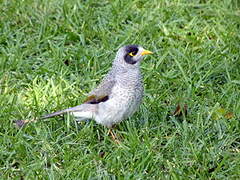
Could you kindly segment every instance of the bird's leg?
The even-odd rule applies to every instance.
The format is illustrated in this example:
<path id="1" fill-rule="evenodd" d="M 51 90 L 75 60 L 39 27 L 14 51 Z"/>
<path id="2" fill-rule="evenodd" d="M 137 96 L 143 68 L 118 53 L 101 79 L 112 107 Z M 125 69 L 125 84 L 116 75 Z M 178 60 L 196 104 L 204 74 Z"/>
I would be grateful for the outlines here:
<path id="1" fill-rule="evenodd" d="M 113 131 L 112 129 L 109 129 L 108 134 L 110 134 L 112 138 L 115 143 L 120 144 L 120 142 L 117 137 L 117 136 Z"/>

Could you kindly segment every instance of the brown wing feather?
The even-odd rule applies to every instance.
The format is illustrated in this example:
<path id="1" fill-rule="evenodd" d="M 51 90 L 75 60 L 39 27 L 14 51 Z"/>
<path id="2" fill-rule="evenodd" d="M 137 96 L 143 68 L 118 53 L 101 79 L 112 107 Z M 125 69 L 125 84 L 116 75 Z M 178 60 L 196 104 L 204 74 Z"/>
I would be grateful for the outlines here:
<path id="1" fill-rule="evenodd" d="M 87 103 L 97 98 L 96 97 L 95 95 L 90 95 L 92 96 L 88 96 L 83 103 Z"/>
<path id="2" fill-rule="evenodd" d="M 84 103 L 89 104 L 99 104 L 99 103 L 107 101 L 109 98 L 109 96 L 100 96 L 98 97 L 94 95 L 90 95 L 92 96 L 87 97 L 85 101 L 84 102 Z"/>

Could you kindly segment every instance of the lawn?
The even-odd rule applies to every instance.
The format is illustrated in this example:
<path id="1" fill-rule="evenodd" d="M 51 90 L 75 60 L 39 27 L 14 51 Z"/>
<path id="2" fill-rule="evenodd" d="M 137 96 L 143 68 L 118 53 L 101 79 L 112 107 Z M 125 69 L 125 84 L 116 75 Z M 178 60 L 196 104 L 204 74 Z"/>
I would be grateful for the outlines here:
<path id="1" fill-rule="evenodd" d="M 100 1 L 92 0 L 85 1 L 69 0 L 1 0 L 0 6 L 0 179 L 240 179 L 240 173 L 240 41 L 240 2 L 236 0 L 132 0 L 113 1 L 105 0 Z M 119 124 L 115 131 L 121 138 L 121 144 L 115 144 L 107 133 L 108 129 L 91 121 L 78 124 L 70 116 L 58 117 L 30 124 L 18 130 L 13 124 L 14 120 L 39 117 L 45 114 L 77 105 L 83 102 L 88 92 L 96 86 L 108 71 L 118 48 L 127 44 L 138 44 L 155 53 L 142 62 L 141 69 L 144 76 L 145 95 L 139 111 L 130 118 Z"/>

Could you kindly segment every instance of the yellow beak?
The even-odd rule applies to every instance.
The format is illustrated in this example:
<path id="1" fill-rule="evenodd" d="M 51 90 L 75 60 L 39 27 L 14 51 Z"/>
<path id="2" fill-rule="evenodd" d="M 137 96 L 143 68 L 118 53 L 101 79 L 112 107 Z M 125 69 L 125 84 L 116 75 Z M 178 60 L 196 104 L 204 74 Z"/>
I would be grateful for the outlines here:
<path id="1" fill-rule="evenodd" d="M 145 50 L 141 53 L 142 57 L 144 55 L 153 54 L 153 52 L 146 50 Z"/>

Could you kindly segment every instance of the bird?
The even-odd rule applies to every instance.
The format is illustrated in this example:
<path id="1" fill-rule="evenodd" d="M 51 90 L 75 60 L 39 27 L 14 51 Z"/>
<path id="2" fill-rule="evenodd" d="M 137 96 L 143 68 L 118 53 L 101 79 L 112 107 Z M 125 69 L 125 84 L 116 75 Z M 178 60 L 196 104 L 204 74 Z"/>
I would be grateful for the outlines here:
<path id="1" fill-rule="evenodd" d="M 136 112 L 142 101 L 144 90 L 142 81 L 142 77 L 140 68 L 140 64 L 144 56 L 154 53 L 145 49 L 139 45 L 127 45 L 120 48 L 117 52 L 115 58 L 109 71 L 97 87 L 91 91 L 85 101 L 80 105 L 55 112 L 45 115 L 38 119 L 45 119 L 54 117 L 65 113 L 69 113 L 74 116 L 77 121 L 81 121 L 89 119 L 95 120 L 97 124 L 100 124 L 110 129 L 111 130 L 115 125 L 128 118 Z M 31 120 L 18 120 L 15 122 L 18 127 L 22 127 L 29 122 L 36 121 L 36 119 Z M 114 139 L 114 134 L 110 131 L 110 133 Z"/>

